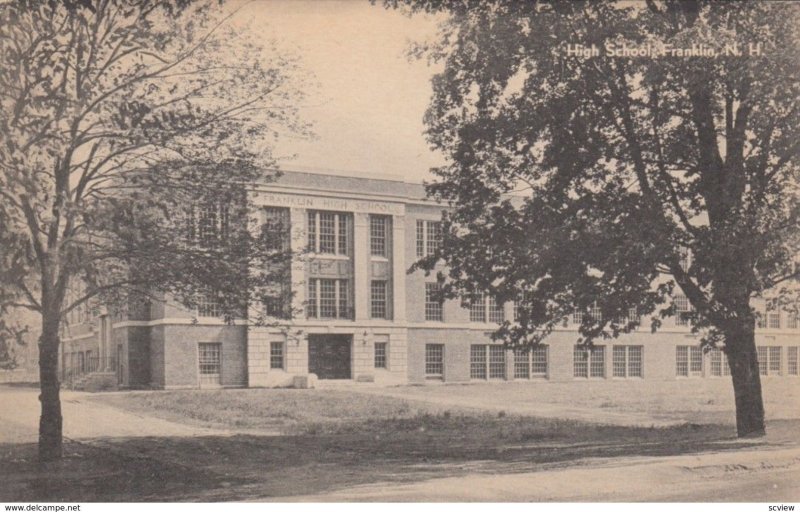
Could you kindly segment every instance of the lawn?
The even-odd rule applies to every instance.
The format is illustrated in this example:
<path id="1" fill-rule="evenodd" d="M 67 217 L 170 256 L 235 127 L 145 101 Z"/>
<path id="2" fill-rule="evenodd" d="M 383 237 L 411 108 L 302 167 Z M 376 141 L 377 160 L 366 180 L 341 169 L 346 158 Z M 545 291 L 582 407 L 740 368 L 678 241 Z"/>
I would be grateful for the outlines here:
<path id="1" fill-rule="evenodd" d="M 343 389 L 293 390 L 197 390 L 81 395 L 92 401 L 147 416 L 155 416 L 185 423 L 220 428 L 219 435 L 175 437 L 102 438 L 84 442 L 67 442 L 65 460 L 43 468 L 35 462 L 34 444 L 0 444 L 1 501 L 214 501 L 259 499 L 283 499 L 350 488 L 357 485 L 424 481 L 431 478 L 480 474 L 509 474 L 597 464 L 612 459 L 732 450 L 759 445 L 759 441 L 736 441 L 729 425 L 687 423 L 665 427 L 629 427 L 459 407 Z M 773 421 L 769 428 L 790 433 L 797 431 L 797 421 Z"/>

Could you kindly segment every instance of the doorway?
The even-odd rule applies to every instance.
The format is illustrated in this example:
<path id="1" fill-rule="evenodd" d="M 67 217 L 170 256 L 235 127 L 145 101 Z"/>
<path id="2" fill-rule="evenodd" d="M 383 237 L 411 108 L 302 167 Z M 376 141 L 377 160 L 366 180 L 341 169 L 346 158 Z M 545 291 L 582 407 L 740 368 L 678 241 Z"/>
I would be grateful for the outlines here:
<path id="1" fill-rule="evenodd" d="M 352 335 L 332 334 L 312 334 L 308 335 L 309 348 L 308 365 L 310 373 L 316 374 L 319 379 L 351 379 L 351 353 Z"/>

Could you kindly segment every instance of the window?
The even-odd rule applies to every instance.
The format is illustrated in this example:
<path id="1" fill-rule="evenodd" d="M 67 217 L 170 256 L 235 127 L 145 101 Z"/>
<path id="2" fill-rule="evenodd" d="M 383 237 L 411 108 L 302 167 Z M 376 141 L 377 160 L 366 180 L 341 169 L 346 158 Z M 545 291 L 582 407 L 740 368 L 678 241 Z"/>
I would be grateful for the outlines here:
<path id="1" fill-rule="evenodd" d="M 425 283 L 425 321 L 443 321 L 443 303 L 440 286 L 438 283 Z"/>
<path id="2" fill-rule="evenodd" d="M 496 379 L 505 379 L 506 375 L 505 350 L 503 346 L 492 345 L 488 346 L 489 354 L 489 378 Z"/>
<path id="3" fill-rule="evenodd" d="M 627 322 L 632 323 L 640 323 L 640 316 L 638 312 L 638 308 L 636 307 L 632 307 L 628 309 L 627 320 L 626 318 Z"/>
<path id="4" fill-rule="evenodd" d="M 441 247 L 442 235 L 441 222 L 436 221 L 416 220 L 416 254 L 418 258 L 431 255 Z"/>
<path id="5" fill-rule="evenodd" d="M 792 329 L 797 329 L 798 327 L 798 314 L 796 313 L 789 313 L 787 316 L 787 328 Z"/>
<path id="6" fill-rule="evenodd" d="M 730 375 L 730 370 L 727 359 L 727 355 L 723 351 L 718 348 L 713 348 L 709 351 L 710 365 L 710 375 L 715 377 L 728 376 Z"/>
<path id="7" fill-rule="evenodd" d="M 692 262 L 692 258 L 691 249 L 684 247 L 679 247 L 679 259 L 680 265 L 684 272 L 688 272 Z"/>
<path id="8" fill-rule="evenodd" d="M 210 245 L 214 243 L 227 238 L 229 227 L 229 210 L 227 204 L 210 202 L 203 205 L 194 207 L 191 214 L 191 220 L 189 230 L 191 239 L 196 240 L 205 245 Z"/>
<path id="9" fill-rule="evenodd" d="M 791 347 L 787 347 L 787 374 L 797 376 L 798 374 L 798 346 L 793 346 Z"/>
<path id="10" fill-rule="evenodd" d="M 470 346 L 470 378 L 475 379 L 493 379 L 505 379 L 506 374 L 505 355 L 505 348 L 500 345 L 489 345 L 481 344 Z"/>
<path id="11" fill-rule="evenodd" d="M 202 317 L 221 317 L 221 308 L 215 296 L 211 293 L 202 293 L 197 296 L 197 316 Z"/>
<path id="12" fill-rule="evenodd" d="M 612 373 L 613 377 L 621 378 L 642 377 L 642 360 L 643 346 L 614 345 L 612 351 Z"/>
<path id="13" fill-rule="evenodd" d="M 780 316 L 780 311 L 774 309 L 768 308 L 766 313 L 767 319 L 767 327 L 771 329 L 778 329 L 781 327 Z"/>
<path id="14" fill-rule="evenodd" d="M 681 376 L 685 377 L 694 376 L 701 376 L 703 367 L 703 355 L 700 346 L 676 346 L 676 376 Z"/>
<path id="15" fill-rule="evenodd" d="M 270 342 L 270 369 L 284 369 L 284 342 Z"/>
<path id="16" fill-rule="evenodd" d="M 779 346 L 771 346 L 768 351 L 769 359 L 769 371 L 770 375 L 780 375 L 782 367 L 782 348 Z"/>
<path id="17" fill-rule="evenodd" d="M 472 294 L 470 304 L 470 322 L 486 322 L 486 306 L 484 294 L 477 292 Z"/>
<path id="18" fill-rule="evenodd" d="M 290 225 L 289 218 L 289 209 L 282 207 L 265 207 L 262 211 L 262 234 L 264 235 L 266 247 L 270 250 L 275 251 L 285 251 L 289 249 L 290 242 L 289 229 Z"/>
<path id="19" fill-rule="evenodd" d="M 313 278 L 309 280 L 308 289 L 307 312 L 309 318 L 331 318 L 352 319 L 352 313 L 350 306 L 349 285 L 349 280 L 345 279 L 319 279 Z"/>
<path id="20" fill-rule="evenodd" d="M 486 345 L 471 345 L 470 350 L 470 379 L 486 379 L 488 374 L 487 370 L 486 351 Z"/>
<path id="21" fill-rule="evenodd" d="M 376 342 L 374 345 L 374 367 L 386 369 L 387 367 L 387 342 Z"/>
<path id="22" fill-rule="evenodd" d="M 519 314 L 520 304 L 521 302 L 526 300 L 526 297 L 523 291 L 523 297 L 519 300 L 513 300 L 512 318 L 514 322 L 518 322 L 519 320 Z"/>
<path id="23" fill-rule="evenodd" d="M 199 371 L 201 384 L 220 384 L 221 362 L 221 343 L 199 343 L 198 351 L 199 355 Z"/>
<path id="24" fill-rule="evenodd" d="M 502 323 L 505 318 L 503 305 L 498 303 L 495 297 L 481 292 L 476 292 L 471 295 L 469 307 L 470 313 L 470 321 L 483 323 L 487 322 Z"/>
<path id="25" fill-rule="evenodd" d="M 760 374 L 764 376 L 781 375 L 782 363 L 782 351 L 780 346 L 760 346 L 756 348 Z"/>
<path id="26" fill-rule="evenodd" d="M 676 307 L 676 311 L 675 324 L 679 326 L 686 326 L 690 324 L 689 318 L 685 317 L 691 310 L 691 308 L 687 297 L 683 295 L 679 295 L 674 298 L 674 302 Z"/>
<path id="27" fill-rule="evenodd" d="M 598 304 L 594 303 L 591 307 L 589 311 L 589 316 L 593 321 L 598 322 L 602 321 L 602 313 L 600 308 Z M 584 311 L 575 311 L 572 316 L 573 324 L 581 324 L 583 320 Z"/>
<path id="28" fill-rule="evenodd" d="M 388 216 L 378 215 L 370 215 L 370 254 L 373 256 L 388 257 L 387 234 L 389 231 L 390 219 Z"/>
<path id="29" fill-rule="evenodd" d="M 498 323 L 502 323 L 505 319 L 504 314 L 504 310 L 503 305 L 498 303 L 495 297 L 489 295 L 488 300 L 488 317 L 490 322 Z"/>
<path id="30" fill-rule="evenodd" d="M 382 280 L 372 280 L 370 288 L 370 310 L 371 318 L 382 319 L 388 318 L 387 311 L 387 282 Z"/>
<path id="31" fill-rule="evenodd" d="M 575 344 L 573 352 L 573 369 L 574 377 L 591 378 L 605 378 L 605 346 L 595 346 L 590 349 Z"/>
<path id="32" fill-rule="evenodd" d="M 426 344 L 425 349 L 425 374 L 426 378 L 443 378 L 443 364 L 444 344 Z"/>
<path id="33" fill-rule="evenodd" d="M 330 254 L 345 255 L 349 254 L 348 246 L 349 244 L 350 214 L 343 213 L 308 210 L 308 243 L 310 251 L 320 254 Z"/>
<path id="34" fill-rule="evenodd" d="M 538 345 L 529 349 L 523 348 L 514 350 L 514 379 L 543 378 L 547 378 L 548 370 L 548 345 Z"/>
<path id="35" fill-rule="evenodd" d="M 267 316 L 284 319 L 291 318 L 291 304 L 290 283 L 279 283 L 274 286 L 268 291 L 269 295 L 265 295 L 263 300 L 265 309 L 265 313 Z"/>

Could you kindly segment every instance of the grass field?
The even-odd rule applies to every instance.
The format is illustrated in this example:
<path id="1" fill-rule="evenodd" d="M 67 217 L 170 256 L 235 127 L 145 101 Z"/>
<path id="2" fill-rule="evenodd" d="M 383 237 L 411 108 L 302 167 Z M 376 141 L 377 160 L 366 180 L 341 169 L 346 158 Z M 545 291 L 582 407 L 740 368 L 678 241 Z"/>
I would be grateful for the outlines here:
<path id="1" fill-rule="evenodd" d="M 128 437 L 110 436 L 83 442 L 67 442 L 65 460 L 43 467 L 36 463 L 34 444 L 0 444 L 0 501 L 208 501 L 287 498 L 329 492 L 366 484 L 416 482 L 435 478 L 480 474 L 495 475 L 591 466 L 601 461 L 730 450 L 759 446 L 762 441 L 737 441 L 729 424 L 687 422 L 666 427 L 632 427 L 515 413 L 515 386 L 486 386 L 403 388 L 410 395 L 465 396 L 472 392 L 478 404 L 498 393 L 509 393 L 508 409 L 475 408 L 346 389 L 290 390 L 195 390 L 81 395 L 80 400 L 124 410 L 138 415 L 221 429 L 217 435 Z M 800 421 L 772 420 L 768 429 L 786 439 L 795 439 Z M 598 402 L 597 411 L 610 408 Z"/>

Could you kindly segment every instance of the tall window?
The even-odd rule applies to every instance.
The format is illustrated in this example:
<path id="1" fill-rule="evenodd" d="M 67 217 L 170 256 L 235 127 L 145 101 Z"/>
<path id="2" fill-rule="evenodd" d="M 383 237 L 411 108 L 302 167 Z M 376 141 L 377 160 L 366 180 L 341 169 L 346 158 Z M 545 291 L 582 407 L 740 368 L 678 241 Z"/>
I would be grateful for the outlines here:
<path id="1" fill-rule="evenodd" d="M 200 384 L 219 384 L 221 371 L 221 343 L 199 343 L 198 347 Z"/>
<path id="2" fill-rule="evenodd" d="M 370 313 L 371 318 L 382 319 L 388 318 L 388 310 L 387 306 L 388 294 L 388 285 L 387 281 L 381 280 L 372 280 L 370 287 Z"/>
<path id="3" fill-rule="evenodd" d="M 548 345 L 538 345 L 530 349 L 524 348 L 515 349 L 514 354 L 514 379 L 542 378 L 546 378 L 548 374 Z"/>
<path id="4" fill-rule="evenodd" d="M 443 321 L 443 300 L 439 283 L 425 283 L 425 321 Z"/>
<path id="5" fill-rule="evenodd" d="M 692 258 L 691 249 L 684 247 L 679 247 L 679 255 L 680 265 L 682 269 L 687 273 L 692 263 Z"/>
<path id="6" fill-rule="evenodd" d="M 477 345 L 471 345 L 470 356 L 470 377 L 473 379 L 491 379 L 505 379 L 506 374 L 505 367 L 505 347 L 498 345 L 490 345 L 481 344 Z"/>
<path id="7" fill-rule="evenodd" d="M 718 348 L 713 348 L 709 351 L 710 365 L 710 375 L 715 377 L 728 376 L 730 375 L 730 370 L 726 354 Z"/>
<path id="8" fill-rule="evenodd" d="M 476 292 L 471 295 L 470 310 L 470 322 L 486 322 L 486 306 L 484 293 Z"/>
<path id="9" fill-rule="evenodd" d="M 388 234 L 390 230 L 390 217 L 382 215 L 370 215 L 370 254 L 373 256 L 388 257 L 388 243 L 387 245 Z"/>
<path id="10" fill-rule="evenodd" d="M 205 245 L 209 245 L 227 239 L 229 231 L 229 208 L 227 204 L 215 202 L 210 202 L 194 207 L 191 216 L 189 229 L 191 238 Z"/>
<path id="11" fill-rule="evenodd" d="M 291 318 L 291 302 L 290 283 L 286 282 L 279 282 L 270 286 L 265 295 L 263 300 L 266 315 L 272 317 L 286 319 Z"/>
<path id="12" fill-rule="evenodd" d="M 600 306 L 596 303 L 594 303 L 589 310 L 589 316 L 593 321 L 598 322 L 602 320 L 602 312 Z M 574 324 L 581 324 L 583 320 L 583 311 L 574 311 L 572 316 L 572 320 Z"/>
<path id="13" fill-rule="evenodd" d="M 497 302 L 496 298 L 490 295 L 479 292 L 471 294 L 469 307 L 470 313 L 470 321 L 483 323 L 488 322 L 502 323 L 505 319 L 503 306 Z"/>
<path id="14" fill-rule="evenodd" d="M 444 344 L 426 344 L 425 349 L 425 376 L 432 379 L 439 378 L 443 378 L 444 368 L 443 360 L 444 352 Z"/>
<path id="15" fill-rule="evenodd" d="M 424 220 L 416 220 L 416 254 L 418 258 L 430 255 L 440 248 L 442 239 L 442 233 L 441 222 Z"/>
<path id="16" fill-rule="evenodd" d="M 798 346 L 791 346 L 787 348 L 787 374 L 789 375 L 798 376 Z"/>
<path id="17" fill-rule="evenodd" d="M 798 327 L 798 314 L 792 312 L 787 315 L 787 328 L 792 329 L 797 329 Z"/>
<path id="18" fill-rule="evenodd" d="M 688 377 L 693 376 L 701 376 L 703 368 L 703 355 L 700 346 L 676 346 L 676 376 Z"/>
<path id="19" fill-rule="evenodd" d="M 334 212 L 308 210 L 308 246 L 311 251 L 320 254 L 326 254 L 349 255 L 349 235 L 351 223 L 351 214 Z"/>
<path id="20" fill-rule="evenodd" d="M 265 241 L 268 249 L 275 251 L 285 251 L 289 249 L 290 240 L 289 231 L 290 227 L 289 218 L 289 208 L 281 207 L 265 207 L 262 211 L 262 232 L 265 237 Z"/>
<path id="21" fill-rule="evenodd" d="M 284 342 L 270 342 L 270 369 L 284 369 Z"/>
<path id="22" fill-rule="evenodd" d="M 782 351 L 780 346 L 759 346 L 757 349 L 757 354 L 760 374 L 765 376 L 770 375 L 781 375 L 782 359 Z"/>
<path id="23" fill-rule="evenodd" d="M 772 308 L 767 308 L 766 315 L 767 323 L 767 327 L 771 329 L 779 329 L 781 326 L 780 315 L 780 311 L 776 309 Z"/>
<path id="24" fill-rule="evenodd" d="M 619 378 L 642 377 L 642 360 L 643 346 L 614 345 L 612 351 L 612 373 L 613 377 Z"/>
<path id="25" fill-rule="evenodd" d="M 221 308 L 214 293 L 209 292 L 197 294 L 197 316 L 202 317 L 221 317 Z"/>
<path id="26" fill-rule="evenodd" d="M 676 312 L 675 321 L 676 325 L 685 326 L 690 324 L 689 318 L 685 316 L 691 311 L 691 307 L 689 301 L 687 297 L 683 295 L 679 295 L 674 298 L 674 302 L 676 307 Z"/>
<path id="27" fill-rule="evenodd" d="M 345 279 L 321 279 L 313 278 L 309 279 L 308 288 L 307 313 L 309 318 L 329 318 L 352 319 L 352 309 L 350 305 L 349 280 Z"/>
<path id="28" fill-rule="evenodd" d="M 575 344 L 573 352 L 573 369 L 574 377 L 585 378 L 605 378 L 605 346 L 595 346 L 590 349 Z"/>
<path id="29" fill-rule="evenodd" d="M 376 342 L 374 345 L 374 367 L 386 369 L 387 367 L 387 342 Z"/>

